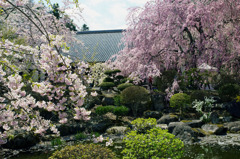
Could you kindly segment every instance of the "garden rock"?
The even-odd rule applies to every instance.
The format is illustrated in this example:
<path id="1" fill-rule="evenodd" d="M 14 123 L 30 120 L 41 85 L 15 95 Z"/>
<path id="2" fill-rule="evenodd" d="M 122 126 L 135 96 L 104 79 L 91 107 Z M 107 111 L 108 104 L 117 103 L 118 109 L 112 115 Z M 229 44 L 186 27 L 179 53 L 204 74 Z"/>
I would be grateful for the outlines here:
<path id="1" fill-rule="evenodd" d="M 165 99 L 163 94 L 156 93 L 151 96 L 152 103 L 154 110 L 158 111 L 162 111 L 163 110 L 165 105 L 164 100 Z"/>
<path id="2" fill-rule="evenodd" d="M 201 127 L 203 131 L 204 131 L 206 135 L 213 135 L 211 134 L 220 135 L 225 135 L 227 131 L 227 127 L 226 129 L 223 125 L 210 124 L 206 124 Z"/>
<path id="3" fill-rule="evenodd" d="M 212 112 L 209 118 L 210 118 L 211 123 L 216 124 L 218 124 L 220 119 L 219 120 L 219 116 L 217 112 Z"/>
<path id="4" fill-rule="evenodd" d="M 176 115 L 168 114 L 170 115 L 166 115 L 162 116 L 158 121 L 157 119 L 157 124 L 169 124 L 170 122 L 174 122 L 178 121 L 178 117 Z"/>
<path id="5" fill-rule="evenodd" d="M 205 137 L 206 136 L 206 132 L 204 131 L 200 128 L 192 128 L 192 130 L 196 133 L 198 137 Z"/>
<path id="6" fill-rule="evenodd" d="M 145 111 L 143 114 L 145 118 L 152 118 L 159 119 L 162 115 L 160 112 L 156 111 Z"/>
<path id="7" fill-rule="evenodd" d="M 14 131 L 10 131 L 10 134 L 15 137 L 12 139 L 8 139 L 7 143 L 1 146 L 4 148 L 13 149 L 19 149 L 28 148 L 33 146 L 37 144 L 40 140 L 38 136 L 32 133 L 21 130 L 12 130 Z"/>
<path id="8" fill-rule="evenodd" d="M 110 120 L 104 120 L 97 122 L 93 122 L 88 128 L 89 130 L 95 132 L 104 133 L 108 127 L 109 128 L 111 126 L 113 126 L 113 122 Z"/>
<path id="9" fill-rule="evenodd" d="M 196 141 L 197 141 L 197 133 L 194 131 L 193 131 L 191 127 L 187 125 L 177 125 L 174 129 L 172 133 L 174 135 L 185 143 L 192 143 Z"/>
<path id="10" fill-rule="evenodd" d="M 102 102 L 101 101 L 97 95 L 96 97 L 90 96 L 85 103 L 84 106 L 86 109 L 91 109 L 96 105 L 101 105 Z"/>
<path id="11" fill-rule="evenodd" d="M 228 102 L 230 103 L 226 103 L 224 106 L 226 109 L 233 117 L 240 118 L 240 102 Z"/>
<path id="12" fill-rule="evenodd" d="M 203 124 L 202 120 L 183 120 L 180 122 L 182 122 L 189 126 L 193 128 L 197 128 L 201 127 L 204 123 Z"/>
<path id="13" fill-rule="evenodd" d="M 158 128 L 165 129 L 163 130 L 168 129 L 168 125 L 166 124 L 157 124 L 156 127 Z"/>
<path id="14" fill-rule="evenodd" d="M 169 122 L 168 128 L 168 132 L 171 133 L 172 133 L 175 127 L 178 126 L 186 126 L 186 124 L 182 122 L 171 122 L 170 124 Z"/>
<path id="15" fill-rule="evenodd" d="M 105 106 L 110 105 L 114 105 L 114 98 L 110 97 L 104 97 L 102 100 L 102 105 Z"/>
<path id="16" fill-rule="evenodd" d="M 228 131 L 232 132 L 233 133 L 239 133 L 240 131 L 240 121 L 234 121 L 236 122 L 225 123 L 224 126 L 225 127 L 229 130 Z"/>
<path id="17" fill-rule="evenodd" d="M 67 124 L 57 125 L 58 130 L 60 131 L 60 135 L 63 136 L 74 134 L 78 133 L 76 132 L 81 132 L 85 130 L 86 126 L 82 125 L 84 124 L 80 124 L 74 123 L 76 124 Z"/>
<path id="18" fill-rule="evenodd" d="M 127 127 L 123 126 L 114 126 L 112 127 L 107 129 L 106 132 L 108 134 L 112 134 L 121 135 L 125 134 L 125 133 L 127 129 Z"/>

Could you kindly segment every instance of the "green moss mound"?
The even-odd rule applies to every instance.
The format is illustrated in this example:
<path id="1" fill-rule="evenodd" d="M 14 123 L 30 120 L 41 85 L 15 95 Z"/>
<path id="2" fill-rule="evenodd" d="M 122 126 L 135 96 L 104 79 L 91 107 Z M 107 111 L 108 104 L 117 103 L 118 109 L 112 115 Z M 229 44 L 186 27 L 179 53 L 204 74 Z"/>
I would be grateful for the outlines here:
<path id="1" fill-rule="evenodd" d="M 71 146 L 67 146 L 64 148 L 53 153 L 51 157 L 48 158 L 51 159 L 117 159 L 116 154 L 109 149 L 96 144 L 79 144 L 81 145 Z"/>

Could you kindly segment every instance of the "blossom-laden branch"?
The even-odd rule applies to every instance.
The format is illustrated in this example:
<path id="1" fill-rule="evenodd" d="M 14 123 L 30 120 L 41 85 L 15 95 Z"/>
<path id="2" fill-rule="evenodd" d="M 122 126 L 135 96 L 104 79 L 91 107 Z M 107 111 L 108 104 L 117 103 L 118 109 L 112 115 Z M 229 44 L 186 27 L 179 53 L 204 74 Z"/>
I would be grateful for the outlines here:
<path id="1" fill-rule="evenodd" d="M 12 1 L 10 0 L 0 0 L 0 6 L 5 8 L 7 16 L 7 24 L 12 26 L 16 31 L 19 36 L 24 36 L 30 46 L 18 45 L 6 39 L 0 41 L 0 80 L 1 88 L 6 88 L 5 91 L 0 91 L 0 145 L 6 143 L 10 131 L 20 129 L 33 132 L 42 135 L 49 129 L 54 133 L 59 134 L 58 130 L 52 121 L 45 119 L 40 115 L 39 110 L 46 110 L 58 115 L 59 122 L 63 124 L 71 120 L 90 120 L 89 116 L 91 112 L 86 110 L 82 107 L 87 94 L 85 85 L 88 80 L 87 71 L 89 66 L 85 63 L 72 61 L 69 57 L 62 56 L 62 52 L 68 52 L 68 47 L 64 41 L 71 39 L 73 40 L 71 31 L 65 27 L 65 20 L 57 20 L 54 16 L 50 15 L 44 7 L 38 4 L 31 7 L 25 3 L 27 1 L 21 0 Z M 43 81 L 33 81 L 33 77 L 28 79 L 20 75 L 20 72 L 25 71 L 29 67 L 26 65 L 31 65 L 31 69 L 35 69 L 46 73 L 48 77 Z M 16 8 L 8 13 L 8 8 Z M 72 69 L 72 63 L 75 63 L 75 69 Z M 91 94 L 95 96 L 96 92 Z M 52 27 L 53 21 L 55 22 Z"/>

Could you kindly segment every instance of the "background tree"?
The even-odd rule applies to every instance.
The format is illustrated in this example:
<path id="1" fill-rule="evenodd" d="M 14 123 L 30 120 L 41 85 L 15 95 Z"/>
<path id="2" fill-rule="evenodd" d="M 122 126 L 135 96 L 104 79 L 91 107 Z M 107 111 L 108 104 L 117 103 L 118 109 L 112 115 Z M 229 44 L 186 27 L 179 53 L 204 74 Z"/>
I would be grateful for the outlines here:
<path id="1" fill-rule="evenodd" d="M 212 1 L 206 0 L 154 0 L 146 3 L 143 8 L 132 8 L 128 16 L 128 27 L 123 39 L 125 47 L 119 54 L 116 59 L 112 64 L 112 66 L 121 69 L 123 74 L 143 79 L 152 76 L 158 76 L 162 70 L 171 69 L 179 69 L 184 68 L 187 70 L 191 68 L 195 68 L 201 64 L 206 63 L 219 69 L 226 68 L 233 72 L 239 72 L 240 56 L 240 42 L 240 22 L 240 1 L 230 0 L 216 0 Z"/>
<path id="2" fill-rule="evenodd" d="M 68 17 L 70 16 L 64 15 L 64 13 L 65 12 L 61 11 L 60 12 L 59 5 L 58 3 L 54 3 L 52 6 L 52 10 L 49 12 L 52 14 L 59 20 L 61 18 L 63 18 L 68 19 L 68 20 L 65 25 L 66 25 L 66 27 L 70 29 L 72 31 L 77 31 L 76 27 L 73 23 L 73 20 Z"/>
<path id="3" fill-rule="evenodd" d="M 83 24 L 82 29 L 81 27 L 81 31 L 88 31 L 89 30 L 89 26 L 88 28 L 87 24 Z"/>

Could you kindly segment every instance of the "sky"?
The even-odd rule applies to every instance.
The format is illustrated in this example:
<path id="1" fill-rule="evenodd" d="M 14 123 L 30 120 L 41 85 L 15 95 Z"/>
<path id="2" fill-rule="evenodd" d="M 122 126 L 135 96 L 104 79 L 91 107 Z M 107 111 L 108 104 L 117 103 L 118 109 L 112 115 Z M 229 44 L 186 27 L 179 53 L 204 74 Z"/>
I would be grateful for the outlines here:
<path id="1" fill-rule="evenodd" d="M 145 3 L 150 0 L 79 0 L 80 6 L 82 9 L 82 14 L 81 14 L 84 19 L 84 20 L 75 12 L 79 13 L 81 11 L 79 11 L 72 9 L 67 10 L 66 13 L 71 15 L 71 18 L 75 21 L 74 22 L 81 28 L 82 24 L 87 24 L 90 30 L 101 30 L 122 29 L 126 29 L 127 27 L 127 23 L 126 18 L 128 14 L 128 8 L 135 7 L 143 7 Z M 61 2 L 61 0 L 51 0 L 52 4 L 58 2 L 56 3 L 60 3 L 60 6 L 64 4 L 59 2 Z"/>

